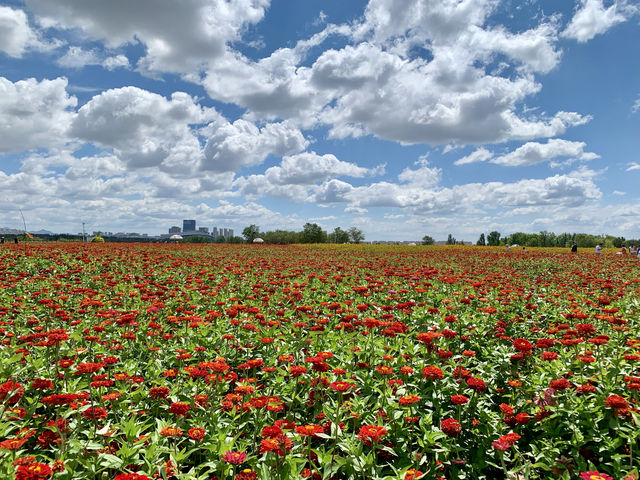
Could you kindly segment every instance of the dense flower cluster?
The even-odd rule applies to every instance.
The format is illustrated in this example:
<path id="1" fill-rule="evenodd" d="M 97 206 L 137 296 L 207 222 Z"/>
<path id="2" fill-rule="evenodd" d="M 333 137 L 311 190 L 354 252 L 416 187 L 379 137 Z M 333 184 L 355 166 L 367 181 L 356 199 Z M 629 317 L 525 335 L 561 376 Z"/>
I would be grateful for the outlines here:
<path id="1" fill-rule="evenodd" d="M 494 249 L 360 246 L 286 247 L 167 245 L 110 245 L 38 244 L 0 249 L 0 367 L 3 371 L 0 395 L 0 471 L 17 480 L 105 478 L 109 480 L 192 478 L 254 480 L 260 478 L 393 478 L 409 480 L 455 478 L 521 478 L 526 464 L 528 478 L 631 479 L 640 460 L 634 441 L 640 397 L 640 355 L 637 259 L 611 255 L 569 254 L 548 249 L 517 252 Z"/>

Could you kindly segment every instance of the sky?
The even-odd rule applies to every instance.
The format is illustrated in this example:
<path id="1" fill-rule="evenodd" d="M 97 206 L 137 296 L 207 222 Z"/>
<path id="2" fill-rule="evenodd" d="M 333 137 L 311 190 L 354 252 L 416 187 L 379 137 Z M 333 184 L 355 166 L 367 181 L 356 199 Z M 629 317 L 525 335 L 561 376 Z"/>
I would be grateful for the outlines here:
<path id="1" fill-rule="evenodd" d="M 184 219 L 196 219 L 197 226 L 233 228 L 237 234 L 252 223 L 264 231 L 277 229 L 300 230 L 307 221 L 329 230 L 354 226 L 364 231 L 366 240 L 418 240 L 425 236 L 472 241 L 489 232 L 579 232 L 640 238 L 640 2 L 626 0 L 129 0 L 1 0 L 0 13 L 0 227 L 22 228 L 21 210 L 29 231 L 79 232 L 84 221 L 88 231 L 119 231 L 161 234 Z"/>

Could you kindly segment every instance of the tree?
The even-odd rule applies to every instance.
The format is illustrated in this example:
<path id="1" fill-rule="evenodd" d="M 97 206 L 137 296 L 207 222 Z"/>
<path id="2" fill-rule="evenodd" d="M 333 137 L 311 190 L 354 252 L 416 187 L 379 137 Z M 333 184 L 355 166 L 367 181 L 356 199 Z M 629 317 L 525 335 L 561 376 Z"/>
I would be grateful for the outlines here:
<path id="1" fill-rule="evenodd" d="M 328 241 L 331 243 L 345 243 L 349 242 L 349 232 L 345 231 L 339 227 L 336 227 L 332 233 L 328 235 Z"/>
<path id="2" fill-rule="evenodd" d="M 456 240 L 451 233 L 450 235 L 449 233 L 446 243 L 448 245 L 454 245 L 456 244 Z"/>
<path id="3" fill-rule="evenodd" d="M 348 229 L 348 234 L 350 241 L 357 244 L 361 242 L 365 239 L 365 237 L 362 231 L 354 226 L 353 226 Z"/>
<path id="4" fill-rule="evenodd" d="M 242 234 L 242 235 L 248 243 L 252 243 L 255 238 L 258 237 L 259 233 L 259 227 L 254 224 L 251 224 L 243 229 Z"/>
<path id="5" fill-rule="evenodd" d="M 500 233 L 496 231 L 493 231 L 488 234 L 487 239 L 487 244 L 490 246 L 498 246 L 500 243 Z"/>
<path id="6" fill-rule="evenodd" d="M 302 243 L 325 243 L 327 238 L 326 232 L 324 232 L 320 226 L 314 223 L 306 223 L 303 227 L 301 238 Z"/>
<path id="7" fill-rule="evenodd" d="M 484 233 L 481 233 L 479 238 L 476 244 L 476 245 L 481 246 L 485 246 L 486 244 L 485 237 Z"/>
<path id="8" fill-rule="evenodd" d="M 433 245 L 435 244 L 435 240 L 430 236 L 429 235 L 425 235 L 422 239 L 422 244 L 425 245 Z"/>

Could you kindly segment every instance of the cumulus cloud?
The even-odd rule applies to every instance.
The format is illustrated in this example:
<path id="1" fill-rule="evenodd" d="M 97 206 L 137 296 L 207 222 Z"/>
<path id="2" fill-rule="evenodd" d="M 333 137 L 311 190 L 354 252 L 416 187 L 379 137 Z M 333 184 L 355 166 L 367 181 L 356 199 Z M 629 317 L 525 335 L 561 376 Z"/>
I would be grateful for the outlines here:
<path id="1" fill-rule="evenodd" d="M 359 187 L 337 180 L 331 180 L 323 184 L 312 197 L 314 201 L 327 204 L 336 203 L 346 203 L 349 207 L 362 208 L 380 207 L 401 208 L 416 215 L 449 214 L 460 212 L 473 212 L 477 213 L 498 208 L 516 208 L 552 205 L 576 206 L 601 198 L 601 192 L 593 181 L 594 171 L 582 169 L 565 175 L 557 175 L 542 179 L 526 179 L 511 183 L 495 182 L 467 184 L 446 188 L 435 185 L 424 187 L 418 184 L 403 185 L 386 182 L 381 182 Z"/>
<path id="2" fill-rule="evenodd" d="M 580 0 L 579 6 L 570 22 L 562 33 L 563 37 L 574 39 L 581 43 L 587 42 L 596 36 L 604 33 L 615 25 L 625 21 L 632 15 L 638 11 L 637 7 L 629 4 L 624 0 L 614 0 L 610 7 L 605 7 L 603 0 Z"/>
<path id="3" fill-rule="evenodd" d="M 96 50 L 84 50 L 83 48 L 76 46 L 71 46 L 63 56 L 58 59 L 57 64 L 63 67 L 74 68 L 81 68 L 90 65 L 94 65 L 101 64 L 95 51 Z"/>
<path id="4" fill-rule="evenodd" d="M 0 51 L 11 57 L 20 57 L 29 49 L 43 49 L 48 47 L 38 38 L 37 34 L 29 25 L 27 15 L 23 10 L 15 9 L 5 6 L 0 6 Z"/>
<path id="5" fill-rule="evenodd" d="M 592 152 L 585 152 L 586 143 L 570 141 L 559 139 L 551 139 L 545 144 L 534 142 L 528 142 L 510 153 L 491 159 L 491 163 L 507 166 L 524 166 L 533 165 L 551 160 L 558 157 L 569 157 L 584 161 L 589 161 L 600 157 Z"/>
<path id="6" fill-rule="evenodd" d="M 482 147 L 476 150 L 470 154 L 454 162 L 455 165 L 462 165 L 472 163 L 487 161 L 495 164 L 514 167 L 517 166 L 528 166 L 550 161 L 556 158 L 563 157 L 583 161 L 589 161 L 600 157 L 592 152 L 585 152 L 586 142 L 581 142 L 569 141 L 561 139 L 551 139 L 546 143 L 532 142 L 528 142 L 511 152 L 495 157 L 493 153 Z"/>
<path id="7" fill-rule="evenodd" d="M 205 149 L 205 158 L 204 169 L 221 172 L 228 171 L 237 171 L 240 167 L 259 164 L 270 154 L 281 156 L 297 153 L 306 148 L 308 142 L 300 131 L 288 122 L 270 123 L 260 127 L 244 119 L 239 119 L 232 123 L 220 118 L 208 126 L 207 130 L 210 134 Z"/>
<path id="8" fill-rule="evenodd" d="M 226 43 L 239 40 L 243 27 L 261 21 L 270 0 L 235 0 L 231 1 L 189 0 L 178 2 L 163 2 L 161 6 L 154 0 L 115 0 L 107 2 L 89 2 L 82 0 L 63 0 L 52 2 L 48 0 L 25 0 L 27 5 L 44 28 L 77 29 L 92 38 L 102 40 L 111 48 L 141 42 L 146 48 L 146 55 L 140 60 L 139 68 L 151 72 L 191 72 L 205 62 L 210 61 L 222 55 Z"/>
<path id="9" fill-rule="evenodd" d="M 264 174 L 238 178 L 233 184 L 241 194 L 252 198 L 269 196 L 288 199 L 300 202 L 308 200 L 310 192 L 318 182 L 324 181 L 330 178 L 345 177 L 361 178 L 367 176 L 379 175 L 384 173 L 384 164 L 374 168 L 364 168 L 350 162 L 339 161 L 333 154 L 320 155 L 314 152 L 305 152 L 298 154 L 284 157 L 279 165 L 267 169 Z"/>
<path id="10" fill-rule="evenodd" d="M 201 107 L 186 93 L 174 92 L 169 100 L 157 94 L 134 87 L 125 87 L 106 91 L 94 97 L 80 108 L 72 126 L 71 132 L 76 138 L 106 148 L 113 148 L 121 159 L 132 169 L 154 167 L 177 174 L 188 174 L 199 168 L 203 158 L 200 140 L 190 125 L 205 123 L 220 116 L 215 110 Z"/>
<path id="11" fill-rule="evenodd" d="M 6 153 L 19 152 L 39 148 L 51 148 L 63 145 L 67 140 L 67 133 L 74 116 L 73 108 L 77 105 L 77 99 L 66 92 L 67 79 L 63 78 L 39 81 L 33 78 L 18 81 L 14 83 L 4 77 L 0 77 L 0 153 Z"/>
<path id="12" fill-rule="evenodd" d="M 470 154 L 459 159 L 454 162 L 454 165 L 463 165 L 467 164 L 487 161 L 493 157 L 493 153 L 483 147 L 477 149 Z"/>
<path id="13" fill-rule="evenodd" d="M 78 46 L 70 46 L 65 54 L 57 60 L 58 65 L 64 67 L 78 69 L 91 65 L 101 65 L 108 70 L 114 70 L 118 68 L 126 68 L 130 67 L 128 59 L 125 55 L 121 54 L 106 57 L 95 49 L 90 50 L 86 50 Z"/>

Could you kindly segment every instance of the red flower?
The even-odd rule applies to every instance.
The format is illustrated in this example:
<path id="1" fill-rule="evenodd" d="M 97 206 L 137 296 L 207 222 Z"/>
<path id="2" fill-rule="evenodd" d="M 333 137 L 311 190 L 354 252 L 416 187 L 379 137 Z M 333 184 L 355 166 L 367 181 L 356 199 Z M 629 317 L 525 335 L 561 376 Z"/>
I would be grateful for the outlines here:
<path id="1" fill-rule="evenodd" d="M 198 441 L 202 440 L 206 434 L 206 430 L 202 428 L 198 427 L 195 427 L 188 430 L 187 435 L 192 439 Z"/>
<path id="2" fill-rule="evenodd" d="M 291 449 L 293 445 L 290 439 L 284 435 L 280 435 L 276 437 L 265 438 L 260 442 L 259 451 L 260 454 L 271 451 L 274 452 L 280 456 L 284 456 L 285 452 Z"/>
<path id="3" fill-rule="evenodd" d="M 54 386 L 52 381 L 47 379 L 34 379 L 32 383 L 32 388 L 38 390 L 43 390 L 50 389 Z"/>
<path id="4" fill-rule="evenodd" d="M 116 476 L 114 480 L 151 480 L 145 475 L 135 473 L 124 473 Z"/>
<path id="5" fill-rule="evenodd" d="M 520 339 L 515 339 L 513 342 L 513 347 L 520 352 L 525 354 L 530 353 L 533 348 L 533 347 L 532 343 L 525 339 L 524 339 L 518 338 Z"/>
<path id="6" fill-rule="evenodd" d="M 343 381 L 338 381 L 336 382 L 332 382 L 329 386 L 329 388 L 335 391 L 342 392 L 346 391 L 356 386 L 355 385 L 355 384 Z"/>
<path id="7" fill-rule="evenodd" d="M 363 425 L 360 429 L 357 437 L 364 441 L 370 441 L 377 442 L 388 432 L 385 428 L 381 426 L 369 425 Z"/>
<path id="8" fill-rule="evenodd" d="M 452 395 L 451 398 L 451 402 L 456 405 L 460 405 L 465 404 L 468 402 L 468 397 L 461 395 L 457 394 L 459 395 Z"/>
<path id="9" fill-rule="evenodd" d="M 52 469 L 48 465 L 40 463 L 32 463 L 27 465 L 20 465 L 17 470 L 15 476 L 15 480 L 36 480 L 48 477 L 52 474 Z"/>
<path id="10" fill-rule="evenodd" d="M 295 431 L 300 435 L 306 437 L 312 436 L 315 437 L 319 433 L 323 433 L 323 427 L 319 425 L 312 424 L 308 425 L 304 425 L 296 427 Z"/>
<path id="11" fill-rule="evenodd" d="M 8 381 L 0 385 L 0 402 L 8 398 L 8 404 L 14 404 L 18 402 L 24 393 L 24 389 L 21 384 L 12 381 Z"/>
<path id="12" fill-rule="evenodd" d="M 168 397 L 170 392 L 170 388 L 163 386 L 159 386 L 161 387 L 153 387 L 149 389 L 149 397 L 153 399 L 163 399 Z"/>
<path id="13" fill-rule="evenodd" d="M 613 409 L 617 410 L 624 409 L 629 409 L 628 404 L 625 398 L 617 395 L 610 395 L 605 401 L 606 406 Z"/>
<path id="14" fill-rule="evenodd" d="M 253 471 L 250 469 L 244 469 L 235 475 L 235 480 L 257 480 L 258 476 L 257 472 Z"/>
<path id="15" fill-rule="evenodd" d="M 449 436 L 455 436 L 459 435 L 462 431 L 462 425 L 455 419 L 448 418 L 441 421 L 441 430 Z"/>
<path id="16" fill-rule="evenodd" d="M 478 378 L 472 377 L 471 377 L 466 380 L 466 382 L 469 387 L 470 388 L 478 393 L 482 393 L 482 392 L 486 391 L 486 385 L 484 381 Z"/>
<path id="17" fill-rule="evenodd" d="M 521 438 L 519 434 L 514 433 L 510 433 L 502 436 L 496 441 L 492 442 L 492 445 L 494 449 L 502 451 L 508 450 L 516 442 Z"/>
<path id="18" fill-rule="evenodd" d="M 427 366 L 422 369 L 422 374 L 425 379 L 430 380 L 438 380 L 442 379 L 444 375 L 442 370 L 440 368 L 433 366 Z"/>
<path id="19" fill-rule="evenodd" d="M 424 474 L 424 472 L 414 469 L 410 469 L 405 473 L 404 480 L 417 480 L 421 478 Z"/>
<path id="20" fill-rule="evenodd" d="M 571 383 L 567 380 L 563 378 L 562 379 L 558 379 L 550 381 L 550 388 L 554 389 L 555 390 L 562 390 L 567 389 L 572 387 Z"/>
<path id="21" fill-rule="evenodd" d="M 606 474 L 598 472 L 599 471 L 589 471 L 587 472 L 583 472 L 579 475 L 581 479 L 586 480 L 613 480 L 613 477 L 610 476 Z"/>
<path id="22" fill-rule="evenodd" d="M 505 416 L 510 417 L 514 415 L 514 409 L 510 406 L 507 404 L 503 403 L 499 405 L 499 406 L 502 412 Z"/>
<path id="23" fill-rule="evenodd" d="M 230 464 L 234 465 L 238 465 L 244 463 L 248 458 L 245 452 L 235 451 L 226 451 L 222 456 L 222 460 Z"/>
<path id="24" fill-rule="evenodd" d="M 419 397 L 415 395 L 407 395 L 399 399 L 398 403 L 401 405 L 405 406 L 410 405 L 414 403 L 416 403 L 420 401 Z"/>
<path id="25" fill-rule="evenodd" d="M 107 417 L 108 415 L 107 411 L 103 408 L 99 407 L 91 407 L 86 410 L 82 412 L 82 414 L 85 418 L 90 419 L 103 419 Z"/>
<path id="26" fill-rule="evenodd" d="M 174 414 L 181 416 L 186 414 L 190 408 L 190 405 L 186 403 L 180 402 L 175 402 L 170 405 L 169 411 Z"/>

